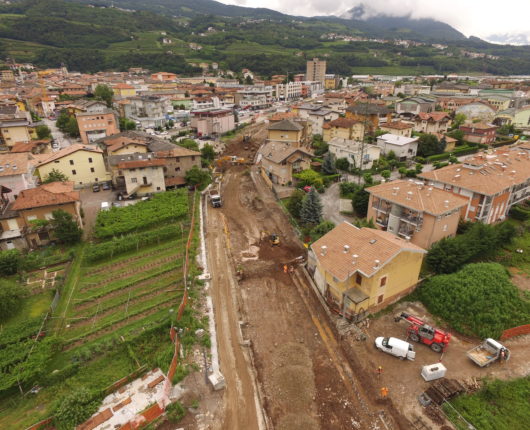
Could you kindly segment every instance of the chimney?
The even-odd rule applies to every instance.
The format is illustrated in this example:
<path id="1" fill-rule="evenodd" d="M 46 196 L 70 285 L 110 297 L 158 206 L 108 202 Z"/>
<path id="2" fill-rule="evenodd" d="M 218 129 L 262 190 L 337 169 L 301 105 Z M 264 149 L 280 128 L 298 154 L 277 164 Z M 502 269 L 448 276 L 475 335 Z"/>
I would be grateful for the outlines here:
<path id="1" fill-rule="evenodd" d="M 374 262 L 374 268 L 378 268 L 380 265 L 380 260 L 376 259 Z"/>
<path id="2" fill-rule="evenodd" d="M 446 200 L 444 202 L 444 207 L 447 208 L 449 207 L 449 202 L 450 201 Z"/>
<path id="3" fill-rule="evenodd" d="M 322 247 L 321 245 L 321 255 L 324 256 L 326 255 L 327 251 L 327 246 L 323 245 Z"/>
<path id="4" fill-rule="evenodd" d="M 357 254 L 353 254 L 352 257 L 352 264 L 355 264 L 357 260 L 358 256 Z"/>
<path id="5" fill-rule="evenodd" d="M 349 251 L 350 247 L 349 245 L 344 245 L 343 250 L 344 253 L 347 253 Z"/>
<path id="6" fill-rule="evenodd" d="M 407 242 L 410 242 L 411 238 L 410 236 L 406 236 L 404 237 Z"/>
<path id="7" fill-rule="evenodd" d="M 393 187 L 393 190 L 392 195 L 397 195 L 399 191 L 399 187 Z"/>
<path id="8" fill-rule="evenodd" d="M 408 190 L 407 195 L 406 199 L 408 200 L 411 200 L 411 198 L 413 194 L 411 191 L 409 191 Z"/>

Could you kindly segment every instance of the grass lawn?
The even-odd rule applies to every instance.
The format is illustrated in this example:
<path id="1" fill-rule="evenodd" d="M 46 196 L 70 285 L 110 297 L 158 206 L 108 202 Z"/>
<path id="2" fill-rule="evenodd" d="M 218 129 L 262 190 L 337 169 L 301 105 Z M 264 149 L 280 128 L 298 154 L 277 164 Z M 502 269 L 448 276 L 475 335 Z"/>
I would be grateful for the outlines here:
<path id="1" fill-rule="evenodd" d="M 450 402 L 460 414 L 477 429 L 484 430 L 510 430 L 527 428 L 530 421 L 530 377 L 508 381 L 487 381 L 485 387 L 472 395 L 462 395 Z M 469 428 L 465 422 L 457 417 L 457 413 L 445 404 L 444 409 L 455 425 L 458 430 L 465 430 Z"/>
<path id="2" fill-rule="evenodd" d="M 40 294 L 34 295 L 24 299 L 22 307 L 19 313 L 8 320 L 3 324 L 3 328 L 18 324 L 30 318 L 43 317 L 48 310 L 53 298 L 53 294 L 51 291 L 47 291 Z"/>
<path id="3" fill-rule="evenodd" d="M 530 221 L 522 222 L 511 220 L 515 224 L 519 231 L 515 238 L 513 239 L 512 243 L 505 246 L 499 257 L 499 261 L 503 264 L 509 267 L 514 267 L 525 273 L 526 275 L 530 275 Z M 522 252 L 517 252 L 517 250 L 522 250 Z"/>

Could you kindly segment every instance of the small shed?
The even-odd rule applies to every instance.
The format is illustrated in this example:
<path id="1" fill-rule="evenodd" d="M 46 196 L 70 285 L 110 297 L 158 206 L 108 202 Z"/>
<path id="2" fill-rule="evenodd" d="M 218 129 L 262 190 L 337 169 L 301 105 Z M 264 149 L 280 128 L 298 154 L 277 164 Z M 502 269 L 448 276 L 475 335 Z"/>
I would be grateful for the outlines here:
<path id="1" fill-rule="evenodd" d="M 421 374 L 425 381 L 430 381 L 445 377 L 447 369 L 444 365 L 440 363 L 428 365 L 423 366 Z"/>

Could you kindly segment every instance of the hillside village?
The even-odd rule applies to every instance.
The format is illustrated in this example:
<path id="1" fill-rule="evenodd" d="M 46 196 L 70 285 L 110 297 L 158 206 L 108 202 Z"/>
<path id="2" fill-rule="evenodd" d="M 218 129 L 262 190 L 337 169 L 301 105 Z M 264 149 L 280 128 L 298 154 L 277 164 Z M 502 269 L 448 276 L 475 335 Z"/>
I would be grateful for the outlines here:
<path id="1" fill-rule="evenodd" d="M 248 69 L 217 72 L 213 64 L 199 65 L 204 73 L 190 77 L 144 68 L 86 74 L 62 68 L 42 69 L 28 63 L 13 63 L 0 73 L 0 267 L 3 304 L 0 331 L 0 428 L 75 428 L 85 430 L 114 428 L 257 429 L 460 429 L 521 428 L 528 417 L 528 354 L 530 350 L 529 244 L 530 198 L 530 79 L 522 77 L 439 75 L 407 76 L 362 75 L 342 76 L 328 73 L 326 60 L 308 59 L 306 73 L 263 77 Z M 492 395 L 500 396 L 493 412 L 478 411 L 477 403 Z M 469 351 L 485 351 L 486 364 Z M 513 390 L 512 405 L 503 390 Z M 504 427 L 497 424 L 511 415 Z"/>

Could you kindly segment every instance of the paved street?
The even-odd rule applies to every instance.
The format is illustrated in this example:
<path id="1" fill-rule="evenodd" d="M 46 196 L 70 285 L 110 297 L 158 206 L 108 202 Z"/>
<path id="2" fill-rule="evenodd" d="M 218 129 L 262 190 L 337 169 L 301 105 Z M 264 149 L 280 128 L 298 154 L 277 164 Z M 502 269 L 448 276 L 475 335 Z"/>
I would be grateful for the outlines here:
<path id="1" fill-rule="evenodd" d="M 326 189 L 325 193 L 320 195 L 323 208 L 323 218 L 333 222 L 337 225 L 345 221 L 352 222 L 354 221 L 354 217 L 344 215 L 340 213 L 340 183 L 334 183 Z"/>

